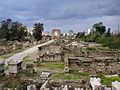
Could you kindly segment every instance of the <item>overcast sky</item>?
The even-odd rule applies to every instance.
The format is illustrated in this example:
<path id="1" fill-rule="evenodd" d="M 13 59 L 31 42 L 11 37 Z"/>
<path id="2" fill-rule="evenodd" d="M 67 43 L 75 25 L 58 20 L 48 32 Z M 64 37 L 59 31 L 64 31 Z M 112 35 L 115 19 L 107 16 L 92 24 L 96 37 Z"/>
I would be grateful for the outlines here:
<path id="1" fill-rule="evenodd" d="M 110 27 L 113 31 L 117 30 L 117 26 L 120 25 L 120 0 L 0 0 L 0 21 L 1 21 L 7 18 L 10 18 L 14 21 L 19 21 L 24 23 L 30 29 L 32 28 L 34 23 L 36 22 L 40 22 L 44 23 L 45 31 L 51 31 L 51 29 L 56 28 L 60 29 L 64 32 L 67 32 L 68 30 L 81 31 L 85 31 L 89 28 L 91 28 L 94 23 L 101 21 L 108 27 Z"/>

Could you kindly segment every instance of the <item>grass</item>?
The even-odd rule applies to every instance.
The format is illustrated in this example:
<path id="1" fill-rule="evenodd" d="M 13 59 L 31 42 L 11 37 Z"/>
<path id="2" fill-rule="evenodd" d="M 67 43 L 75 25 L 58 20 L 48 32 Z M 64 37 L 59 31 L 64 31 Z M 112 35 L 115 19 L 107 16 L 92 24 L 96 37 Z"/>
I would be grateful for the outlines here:
<path id="1" fill-rule="evenodd" d="M 86 72 L 85 72 L 71 71 L 70 74 L 64 73 L 64 62 L 44 62 L 40 64 L 37 68 L 39 68 L 39 70 L 48 70 L 52 72 L 51 79 L 56 80 L 78 80 L 83 78 L 84 79 L 88 78 L 89 76 L 90 75 Z"/>
<path id="2" fill-rule="evenodd" d="M 25 68 L 27 63 L 28 64 L 29 64 L 33 62 L 32 58 L 29 56 L 27 56 L 23 58 L 23 60 L 22 67 Z"/>
<path id="3" fill-rule="evenodd" d="M 120 77 L 106 77 L 102 74 L 99 75 L 99 76 L 101 79 L 102 84 L 107 85 L 105 86 L 110 86 L 112 82 L 117 81 L 119 81 L 120 83 Z"/>
<path id="4" fill-rule="evenodd" d="M 23 58 L 23 62 L 26 63 L 31 61 L 33 60 L 29 57 L 31 56 L 27 56 Z"/>
<path id="5" fill-rule="evenodd" d="M 53 73 L 51 77 L 52 79 L 57 80 L 75 80 L 84 79 L 89 77 L 89 74 L 85 72 L 80 72 L 74 71 L 69 74 L 65 73 Z"/>
<path id="6" fill-rule="evenodd" d="M 14 90 L 15 87 L 19 84 L 20 84 L 20 78 L 18 77 L 13 77 L 11 76 L 10 78 L 6 80 L 5 86 L 6 86 L 12 90 Z"/>
<path id="7" fill-rule="evenodd" d="M 101 45 L 100 46 L 96 46 L 97 49 L 102 50 L 109 50 L 109 47 Z"/>
<path id="8" fill-rule="evenodd" d="M 56 69 L 60 68 L 63 69 L 64 67 L 64 63 L 62 62 L 46 62 L 42 63 L 38 66 L 44 68 L 45 67 L 51 69 Z"/>
<path id="9" fill-rule="evenodd" d="M 116 80 L 120 82 L 120 77 L 113 77 L 109 78 L 113 81 L 117 81 Z"/>

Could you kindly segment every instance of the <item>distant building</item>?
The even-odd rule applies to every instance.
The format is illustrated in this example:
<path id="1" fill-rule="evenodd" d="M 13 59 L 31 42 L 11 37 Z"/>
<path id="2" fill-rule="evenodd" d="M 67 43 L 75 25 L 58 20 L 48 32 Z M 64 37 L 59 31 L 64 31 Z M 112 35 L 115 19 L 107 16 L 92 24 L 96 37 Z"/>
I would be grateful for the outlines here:
<path id="1" fill-rule="evenodd" d="M 42 32 L 42 36 L 51 36 L 49 32 Z"/>
<path id="2" fill-rule="evenodd" d="M 27 32 L 31 35 L 33 35 L 33 30 L 27 30 Z"/>
<path id="3" fill-rule="evenodd" d="M 91 30 L 89 27 L 87 34 L 88 36 L 90 34 Z"/>
<path id="4" fill-rule="evenodd" d="M 94 28 L 89 28 L 86 34 L 84 35 L 88 35 L 93 33 L 97 30 Z"/>
<path id="5" fill-rule="evenodd" d="M 57 39 L 61 37 L 61 30 L 57 29 L 53 29 L 52 32 L 52 37 L 53 39 Z"/>
<path id="6" fill-rule="evenodd" d="M 69 30 L 69 36 L 73 36 L 74 34 L 73 30 Z"/>
<path id="7" fill-rule="evenodd" d="M 64 38 L 66 35 L 67 37 L 67 33 L 63 33 Z"/>
<path id="8" fill-rule="evenodd" d="M 13 60 L 11 60 L 8 65 L 9 74 L 17 74 L 22 68 L 22 62 L 24 61 L 17 59 Z"/>

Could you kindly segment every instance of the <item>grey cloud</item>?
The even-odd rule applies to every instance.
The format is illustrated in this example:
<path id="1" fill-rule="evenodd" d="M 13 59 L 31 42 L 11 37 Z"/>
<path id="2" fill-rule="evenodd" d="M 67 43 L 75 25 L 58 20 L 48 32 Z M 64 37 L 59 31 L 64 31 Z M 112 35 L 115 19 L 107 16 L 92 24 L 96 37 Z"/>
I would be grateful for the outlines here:
<path id="1" fill-rule="evenodd" d="M 83 30 L 87 29 L 84 27 L 87 27 L 91 25 L 96 21 L 102 20 L 104 21 L 103 17 L 113 17 L 113 21 L 109 22 L 109 23 L 107 22 L 108 25 L 112 25 L 112 23 L 120 24 L 120 22 L 115 22 L 116 18 L 117 15 L 119 20 L 120 16 L 120 0 L 3 0 L 5 1 L 0 0 L 0 21 L 7 18 L 10 18 L 16 21 L 20 21 L 24 23 L 30 27 L 32 27 L 33 24 L 38 21 L 44 22 L 46 27 L 44 28 L 49 29 L 55 27 L 62 27 L 62 29 L 71 28 L 73 28 L 68 26 L 72 26 L 75 28 L 76 25 L 76 28 L 82 27 L 83 29 L 81 30 Z M 107 18 L 106 21 L 111 21 L 109 19 L 109 18 Z M 88 24 L 88 26 L 85 25 Z"/>

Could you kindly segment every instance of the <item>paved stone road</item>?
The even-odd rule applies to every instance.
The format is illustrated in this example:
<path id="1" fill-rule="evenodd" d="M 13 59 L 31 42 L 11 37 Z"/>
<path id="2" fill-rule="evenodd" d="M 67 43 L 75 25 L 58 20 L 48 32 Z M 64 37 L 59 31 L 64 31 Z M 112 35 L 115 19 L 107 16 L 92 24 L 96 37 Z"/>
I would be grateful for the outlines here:
<path id="1" fill-rule="evenodd" d="M 8 65 L 8 62 L 12 60 L 19 61 L 17 60 L 22 60 L 22 59 L 30 54 L 36 52 L 34 51 L 38 50 L 38 47 L 50 44 L 51 43 L 55 41 L 53 40 L 51 40 L 47 42 L 39 45 L 37 45 L 28 49 L 21 52 L 17 53 L 10 57 L 6 59 L 5 60 L 5 64 Z"/>

